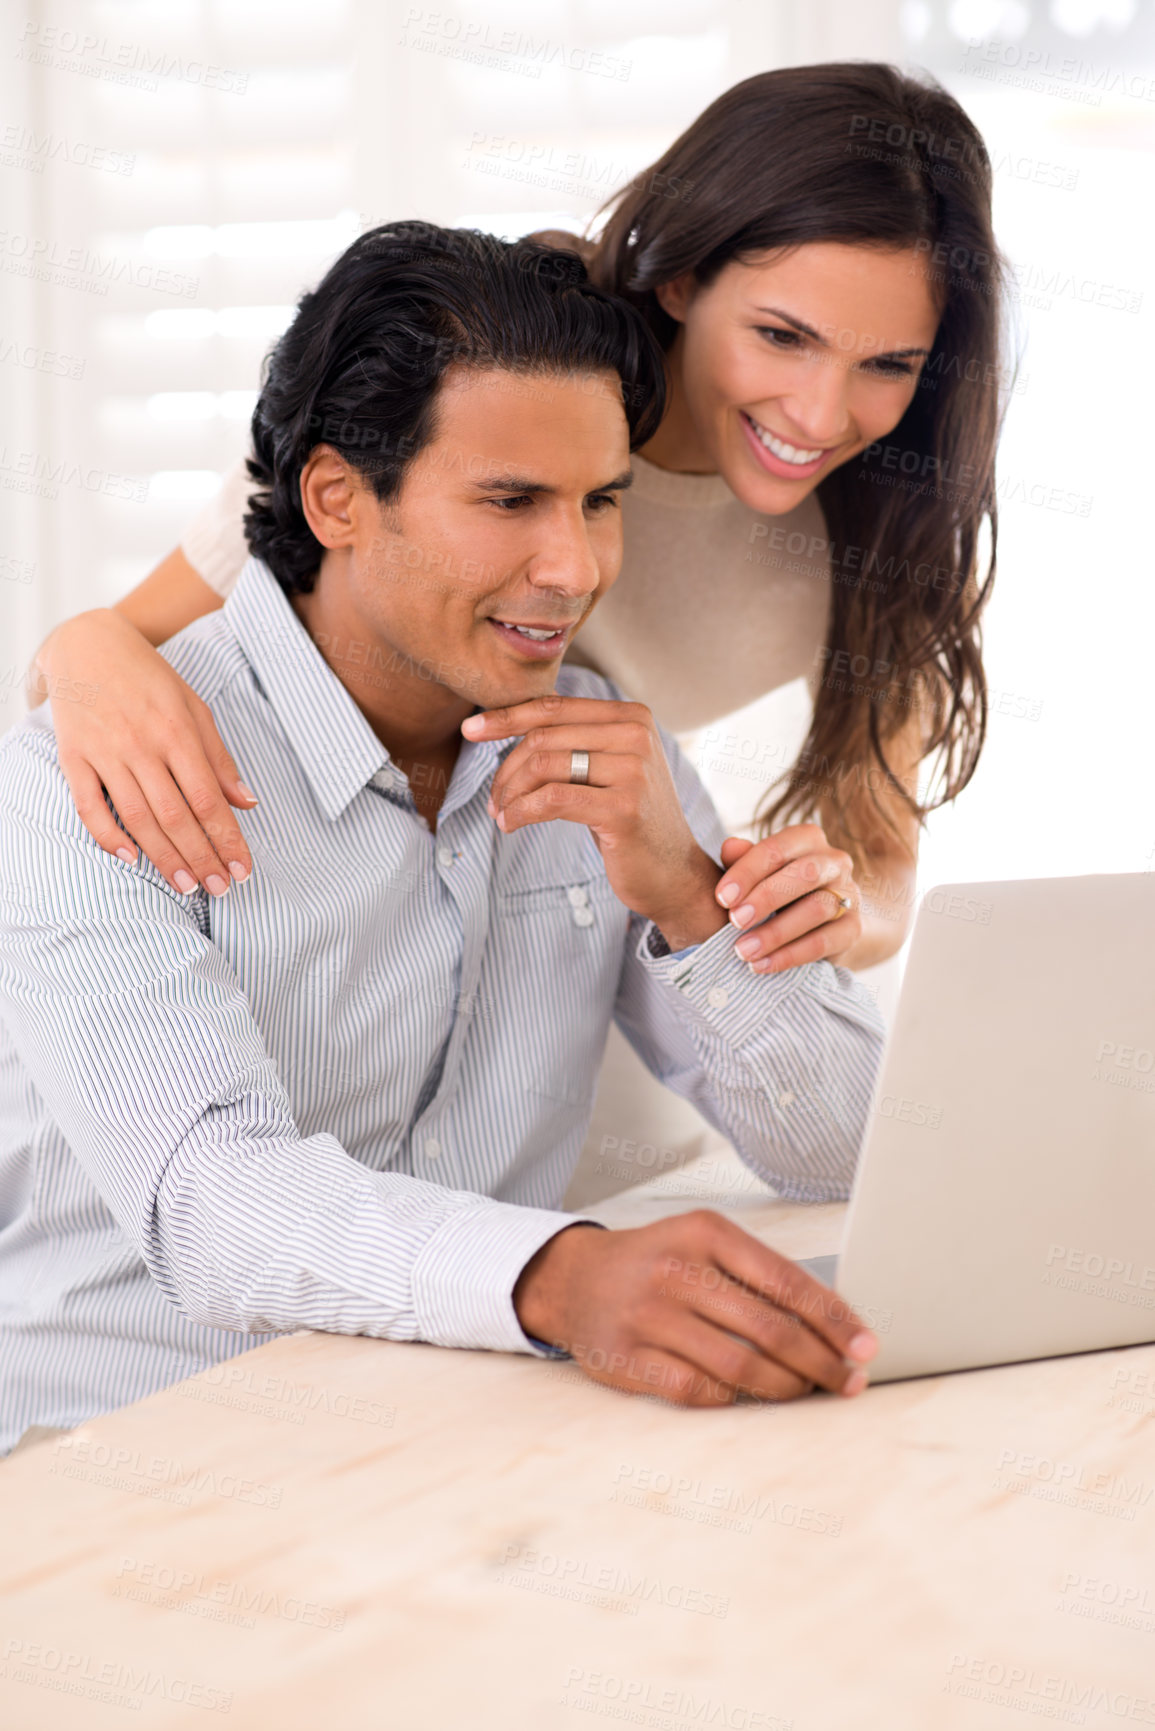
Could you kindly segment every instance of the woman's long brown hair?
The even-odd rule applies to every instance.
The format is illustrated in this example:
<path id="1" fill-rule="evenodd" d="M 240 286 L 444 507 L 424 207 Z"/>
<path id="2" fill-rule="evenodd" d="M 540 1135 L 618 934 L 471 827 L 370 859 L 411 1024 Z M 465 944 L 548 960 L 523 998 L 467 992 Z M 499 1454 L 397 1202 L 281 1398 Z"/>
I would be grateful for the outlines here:
<path id="1" fill-rule="evenodd" d="M 822 675 L 808 739 L 776 799 L 763 801 L 762 828 L 809 817 L 829 800 L 847 836 L 855 833 L 846 806 L 865 788 L 878 811 L 878 792 L 892 787 L 918 819 L 957 795 L 972 777 L 985 737 L 988 706 L 978 621 L 994 579 L 997 524 L 994 459 L 1008 376 L 1001 363 L 1004 269 L 991 228 L 991 165 L 980 135 L 959 105 L 936 84 L 876 63 L 835 63 L 771 71 L 748 78 L 713 102 L 655 164 L 609 201 L 610 218 L 594 242 L 582 245 L 593 279 L 639 306 L 667 350 L 679 326 L 660 307 L 654 289 L 689 271 L 705 285 L 729 262 L 750 260 L 772 250 L 828 240 L 914 250 L 925 263 L 942 310 L 937 335 L 914 398 L 894 432 L 830 474 L 817 488 L 829 539 L 834 598 Z M 922 725 L 922 756 L 936 758 L 936 776 L 923 801 L 901 786 L 888 761 L 887 744 L 913 715 Z"/>

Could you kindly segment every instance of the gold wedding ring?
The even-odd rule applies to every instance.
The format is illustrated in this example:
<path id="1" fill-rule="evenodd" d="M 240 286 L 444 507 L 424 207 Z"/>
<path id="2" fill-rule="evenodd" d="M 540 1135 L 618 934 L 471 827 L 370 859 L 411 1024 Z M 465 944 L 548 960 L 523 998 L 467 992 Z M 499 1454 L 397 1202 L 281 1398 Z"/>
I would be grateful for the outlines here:
<path id="1" fill-rule="evenodd" d="M 570 783 L 584 785 L 588 784 L 590 761 L 589 753 L 583 750 L 572 750 L 571 754 Z"/>
<path id="2" fill-rule="evenodd" d="M 831 890 L 830 893 L 834 896 L 838 906 L 838 910 L 832 917 L 832 922 L 839 919 L 852 908 L 853 903 L 850 897 Z"/>

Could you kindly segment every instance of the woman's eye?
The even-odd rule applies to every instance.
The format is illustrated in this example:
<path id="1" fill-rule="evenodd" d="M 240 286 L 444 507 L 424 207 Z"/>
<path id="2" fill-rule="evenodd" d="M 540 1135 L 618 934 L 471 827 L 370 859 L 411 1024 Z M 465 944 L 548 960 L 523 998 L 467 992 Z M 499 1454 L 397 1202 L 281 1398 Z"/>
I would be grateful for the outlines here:
<path id="1" fill-rule="evenodd" d="M 792 348 L 797 347 L 801 339 L 799 333 L 777 327 L 757 327 L 759 331 L 772 345 L 782 348 Z"/>
<path id="2" fill-rule="evenodd" d="M 769 344 L 782 350 L 796 351 L 804 341 L 801 333 L 778 327 L 756 327 Z M 870 369 L 880 376 L 894 379 L 912 376 L 915 370 L 914 364 L 905 360 L 880 358 L 869 362 Z"/>

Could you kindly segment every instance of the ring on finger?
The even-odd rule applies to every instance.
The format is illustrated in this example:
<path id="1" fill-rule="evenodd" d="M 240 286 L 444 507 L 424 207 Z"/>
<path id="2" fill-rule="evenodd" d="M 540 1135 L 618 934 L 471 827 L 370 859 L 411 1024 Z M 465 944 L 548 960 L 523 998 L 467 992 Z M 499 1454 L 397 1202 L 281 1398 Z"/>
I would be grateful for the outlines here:
<path id="1" fill-rule="evenodd" d="M 831 917 L 831 923 L 840 919 L 854 906 L 850 897 L 835 890 L 831 889 L 827 892 L 834 896 L 837 906 L 837 910 Z"/>
<path id="2" fill-rule="evenodd" d="M 570 770 L 569 781 L 576 785 L 588 785 L 589 779 L 590 757 L 589 752 L 582 750 L 572 750 L 570 756 Z"/>

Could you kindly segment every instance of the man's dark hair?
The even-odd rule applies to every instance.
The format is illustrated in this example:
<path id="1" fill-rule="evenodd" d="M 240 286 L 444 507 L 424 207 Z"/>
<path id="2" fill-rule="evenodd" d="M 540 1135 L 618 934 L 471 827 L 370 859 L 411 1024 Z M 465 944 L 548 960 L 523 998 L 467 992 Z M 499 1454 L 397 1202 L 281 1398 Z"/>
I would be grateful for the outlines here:
<path id="1" fill-rule="evenodd" d="M 445 371 L 456 364 L 523 373 L 617 372 L 633 450 L 656 432 L 666 403 L 662 351 L 640 315 L 621 299 L 592 285 L 578 255 L 525 239 L 510 243 L 480 232 L 402 221 L 365 232 L 334 264 L 316 288 L 302 297 L 292 323 L 266 361 L 262 388 L 252 421 L 253 451 L 248 471 L 258 486 L 244 520 L 249 549 L 268 565 L 288 594 L 311 592 L 323 550 L 308 526 L 300 501 L 299 475 L 316 445 L 328 444 L 363 475 L 382 502 L 397 494 L 407 465 L 436 435 L 436 396 Z"/>

